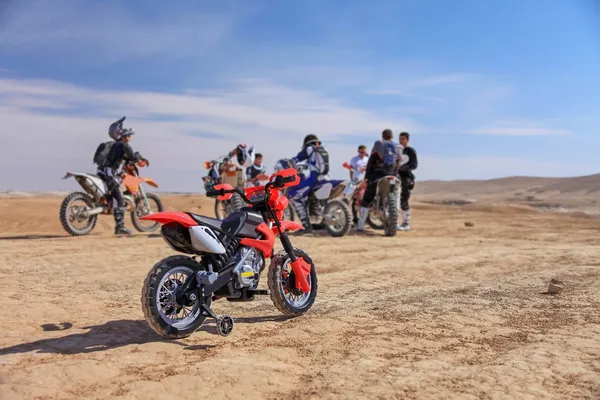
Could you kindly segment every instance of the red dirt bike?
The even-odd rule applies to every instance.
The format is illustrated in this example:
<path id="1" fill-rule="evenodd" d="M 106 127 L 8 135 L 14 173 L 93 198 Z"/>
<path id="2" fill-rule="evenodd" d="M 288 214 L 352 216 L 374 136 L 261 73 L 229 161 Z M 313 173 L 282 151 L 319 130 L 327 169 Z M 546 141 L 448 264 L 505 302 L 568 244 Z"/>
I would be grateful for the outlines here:
<path id="1" fill-rule="evenodd" d="M 208 317 L 215 319 L 218 333 L 224 336 L 231 334 L 234 321 L 229 315 L 217 316 L 211 308 L 211 302 L 225 297 L 228 301 L 253 301 L 256 295 L 270 295 L 275 307 L 285 315 L 296 316 L 306 313 L 312 306 L 316 298 L 318 285 L 315 265 L 305 251 L 293 247 L 286 232 L 303 229 L 301 225 L 290 221 L 281 221 L 289 200 L 279 192 L 283 189 L 297 185 L 300 180 L 295 169 L 289 169 L 273 174 L 266 185 L 247 188 L 243 190 L 224 184 L 215 185 L 214 190 L 208 191 L 206 196 L 227 200 L 235 193 L 250 205 L 230 214 L 222 220 L 185 212 L 160 212 L 141 218 L 162 223 L 161 235 L 173 250 L 194 256 L 169 256 L 158 262 L 148 273 L 142 291 L 142 307 L 145 318 L 152 329 L 160 335 L 170 339 L 184 338 L 196 331 Z M 271 259 L 267 272 L 268 290 L 258 290 L 259 279 L 266 265 L 265 258 Z M 275 239 L 278 234 L 284 249 L 273 255 Z"/>
<path id="2" fill-rule="evenodd" d="M 386 236 L 395 236 L 396 232 L 395 227 L 397 223 L 398 215 L 398 206 L 400 191 L 400 180 L 396 177 L 392 175 L 379 179 L 376 195 L 371 205 L 366 222 L 372 228 L 376 230 L 384 230 Z M 352 206 L 353 219 L 357 222 L 362 200 L 366 189 L 366 180 L 362 180 L 355 182 L 351 182 L 344 194 L 343 200 Z M 348 163 L 344 163 L 342 167 L 352 170 L 352 167 Z"/>

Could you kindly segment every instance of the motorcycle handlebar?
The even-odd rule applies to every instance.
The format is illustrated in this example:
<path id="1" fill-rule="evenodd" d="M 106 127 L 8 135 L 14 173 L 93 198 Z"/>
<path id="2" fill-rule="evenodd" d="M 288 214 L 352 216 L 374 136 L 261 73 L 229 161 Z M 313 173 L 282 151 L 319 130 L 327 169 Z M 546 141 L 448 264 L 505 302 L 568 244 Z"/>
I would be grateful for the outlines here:
<path id="1" fill-rule="evenodd" d="M 206 196 L 209 197 L 213 197 L 218 196 L 223 194 L 225 193 L 220 193 L 224 190 L 210 190 L 206 192 Z"/>
<path id="2" fill-rule="evenodd" d="M 210 190 L 206 192 L 206 196 L 209 197 L 221 196 L 227 194 L 232 193 L 236 193 L 240 195 L 245 202 L 250 204 L 251 202 L 246 196 L 244 192 L 239 189 L 235 188 L 233 189 L 227 190 L 223 189 L 215 190 Z"/>
<path id="3" fill-rule="evenodd" d="M 251 204 L 252 202 L 246 196 L 244 191 L 237 188 L 227 190 L 223 189 L 215 190 L 210 190 L 206 192 L 206 197 L 211 197 L 220 196 L 231 193 L 235 193 L 239 194 L 246 203 Z M 283 188 L 285 184 L 295 181 L 296 177 L 294 176 L 287 177 L 277 176 L 275 180 L 266 184 L 265 187 L 265 192 L 268 192 L 269 188 L 279 189 Z"/>

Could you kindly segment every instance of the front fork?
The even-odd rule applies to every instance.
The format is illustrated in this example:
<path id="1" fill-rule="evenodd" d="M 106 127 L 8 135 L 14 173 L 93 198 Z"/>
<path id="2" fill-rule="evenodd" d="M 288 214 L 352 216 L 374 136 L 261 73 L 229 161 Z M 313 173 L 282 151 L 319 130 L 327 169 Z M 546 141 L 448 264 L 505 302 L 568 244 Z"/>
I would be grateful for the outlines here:
<path id="1" fill-rule="evenodd" d="M 138 197 L 140 197 L 144 202 L 147 208 L 149 214 L 151 211 L 151 207 L 147 198 L 144 190 L 142 186 L 140 184 L 139 189 L 139 193 Z M 138 206 L 137 205 L 135 201 L 135 195 L 134 197 L 134 207 Z M 134 212 L 136 211 L 134 208 Z"/>

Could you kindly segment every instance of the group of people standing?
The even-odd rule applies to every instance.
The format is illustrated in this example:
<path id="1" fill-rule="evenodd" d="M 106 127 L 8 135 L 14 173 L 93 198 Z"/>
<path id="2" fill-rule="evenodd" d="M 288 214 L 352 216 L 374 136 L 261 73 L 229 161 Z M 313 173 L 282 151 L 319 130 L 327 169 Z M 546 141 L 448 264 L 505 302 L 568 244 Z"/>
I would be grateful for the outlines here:
<path id="1" fill-rule="evenodd" d="M 393 140 L 393 132 L 389 129 L 385 129 L 382 133 L 381 140 L 376 141 L 369 156 L 367 154 L 367 147 L 363 145 L 358 145 L 358 154 L 351 159 L 350 164 L 351 168 L 350 175 L 352 181 L 357 182 L 362 180 L 366 188 L 361 203 L 361 208 L 356 227 L 357 231 L 363 231 L 368 214 L 368 209 L 376 194 L 376 183 L 380 178 L 390 175 L 397 175 L 401 182 L 400 207 L 402 211 L 403 222 L 396 228 L 401 231 L 409 231 L 411 213 L 409 202 L 411 191 L 414 187 L 415 177 L 412 171 L 418 169 L 418 161 L 415 149 L 409 146 L 410 136 L 409 132 L 400 132 L 399 141 L 397 145 Z"/>
<path id="2" fill-rule="evenodd" d="M 401 231 L 410 231 L 410 222 L 411 212 L 409 204 L 409 200 L 415 181 L 415 177 L 412 171 L 417 170 L 418 162 L 416 151 L 409 145 L 410 137 L 409 132 L 400 132 L 398 144 L 393 139 L 393 132 L 389 129 L 385 129 L 382 133 L 381 140 L 376 141 L 369 156 L 365 145 L 359 145 L 358 153 L 351 161 L 351 178 L 354 182 L 363 181 L 365 189 L 361 204 L 360 214 L 355 220 L 357 231 L 361 232 L 365 230 L 365 224 L 369 208 L 375 196 L 377 188 L 377 181 L 385 176 L 394 175 L 398 176 L 401 182 L 400 206 L 403 222 L 396 228 Z M 303 161 L 307 163 L 307 174 L 297 186 L 290 188 L 289 194 L 304 228 L 303 234 L 312 233 L 312 226 L 309 221 L 309 217 L 306 205 L 308 194 L 312 188 L 329 174 L 329 153 L 315 134 L 309 134 L 304 139 L 301 151 L 290 160 L 293 164 Z M 258 176 L 267 173 L 262 163 L 262 154 L 256 154 L 253 163 L 246 170 L 248 185 L 259 185 Z"/>
<path id="3" fill-rule="evenodd" d="M 359 145 L 357 155 L 351 159 L 351 180 L 356 181 L 363 180 L 366 186 L 356 227 L 357 231 L 364 231 L 368 209 L 376 194 L 376 183 L 380 178 L 390 175 L 398 175 L 401 181 L 400 205 L 402 210 L 403 223 L 396 228 L 405 232 L 410 229 L 410 208 L 408 202 L 415 178 L 412 172 L 418 167 L 416 151 L 409 145 L 410 135 L 406 131 L 399 134 L 399 144 L 394 143 L 391 129 L 385 129 L 382 133 L 381 139 L 375 142 L 369 156 L 365 145 Z M 124 227 L 125 202 L 119 189 L 120 183 L 118 171 L 122 163 L 128 161 L 138 162 L 142 160 L 149 164 L 148 160 L 131 148 L 130 141 L 135 131 L 130 128 L 123 128 L 124 117 L 110 126 L 109 135 L 114 141 L 100 144 L 93 159 L 98 168 L 98 176 L 107 184 L 109 195 L 117 204 L 113 212 L 116 224 L 115 234 L 130 235 L 130 231 Z M 306 207 L 307 198 L 311 189 L 329 174 L 329 154 L 316 135 L 310 134 L 304 138 L 302 150 L 290 161 L 294 164 L 305 160 L 308 168 L 308 173 L 297 186 L 291 187 L 288 195 L 293 202 L 307 234 L 313 231 Z M 259 185 L 261 176 L 266 174 L 266 168 L 262 165 L 263 155 L 255 152 L 254 147 L 241 144 L 229 153 L 229 157 L 236 157 L 241 166 L 246 167 L 246 175 L 249 186 Z"/>

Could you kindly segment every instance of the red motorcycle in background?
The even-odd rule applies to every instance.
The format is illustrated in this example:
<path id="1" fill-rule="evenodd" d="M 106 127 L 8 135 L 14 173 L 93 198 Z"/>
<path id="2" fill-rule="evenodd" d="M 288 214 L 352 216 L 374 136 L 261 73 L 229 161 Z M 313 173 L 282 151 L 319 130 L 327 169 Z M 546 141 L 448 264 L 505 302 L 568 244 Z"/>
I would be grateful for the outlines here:
<path id="1" fill-rule="evenodd" d="M 380 194 L 384 192 L 379 186 L 386 187 L 389 182 L 380 180 L 376 196 L 369 210 L 369 214 L 366 221 L 369 226 L 373 229 L 380 230 L 387 230 L 389 235 L 395 233 L 390 229 L 386 229 L 387 225 L 392 226 L 394 218 L 398 218 L 397 213 L 393 212 L 392 208 L 396 206 L 395 203 L 387 207 L 387 202 L 384 208 L 379 200 Z M 366 180 L 353 181 L 349 184 L 347 189 L 344 193 L 344 200 L 351 205 L 354 221 L 357 221 L 361 206 L 361 202 L 365 192 L 367 184 Z M 343 167 L 352 171 L 352 167 L 345 161 Z M 385 189 L 386 194 L 390 189 Z M 391 199 L 385 199 L 389 202 Z M 388 220 L 392 222 L 387 223 Z"/>

